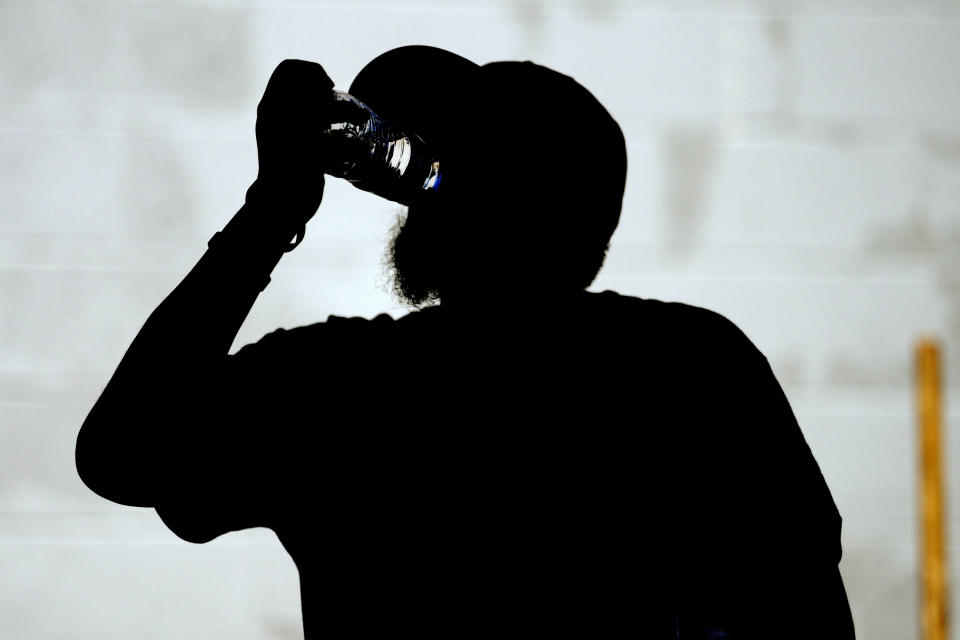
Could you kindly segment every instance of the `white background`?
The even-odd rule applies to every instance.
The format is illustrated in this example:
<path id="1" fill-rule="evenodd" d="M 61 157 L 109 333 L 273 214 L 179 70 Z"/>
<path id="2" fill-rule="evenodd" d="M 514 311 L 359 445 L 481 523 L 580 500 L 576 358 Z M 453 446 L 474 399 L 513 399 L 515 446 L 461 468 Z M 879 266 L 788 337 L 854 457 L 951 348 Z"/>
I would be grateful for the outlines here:
<path id="1" fill-rule="evenodd" d="M 478 61 L 530 59 L 574 76 L 608 106 L 628 137 L 629 175 L 623 214 L 606 267 L 593 288 L 705 306 L 729 316 L 768 354 L 844 517 L 842 569 L 860 639 L 918 639 L 918 531 L 912 352 L 918 334 L 938 335 L 945 349 L 950 390 L 947 437 L 949 497 L 959 497 L 960 302 L 960 6 L 952 0 L 733 0 L 686 2 L 449 0 L 286 2 L 228 0 L 127 2 L 5 0 L 0 6 L 0 636 L 6 638 L 301 638 L 296 570 L 271 533 L 260 530 L 236 533 L 198 547 L 174 538 L 152 511 L 116 506 L 89 493 L 76 476 L 72 450 L 78 427 L 144 319 L 203 253 L 206 240 L 237 210 L 256 171 L 255 107 L 272 69 L 284 57 L 320 61 L 341 89 L 370 58 L 394 46 L 418 43 L 442 46 Z M 239 346 L 279 326 L 296 326 L 338 315 L 404 314 L 384 291 L 380 255 L 397 207 L 333 179 L 304 244 L 282 262 L 240 334 Z M 960 523 L 950 520 L 951 551 L 957 547 Z M 573 123 L 559 135 L 582 135 L 584 129 Z"/>

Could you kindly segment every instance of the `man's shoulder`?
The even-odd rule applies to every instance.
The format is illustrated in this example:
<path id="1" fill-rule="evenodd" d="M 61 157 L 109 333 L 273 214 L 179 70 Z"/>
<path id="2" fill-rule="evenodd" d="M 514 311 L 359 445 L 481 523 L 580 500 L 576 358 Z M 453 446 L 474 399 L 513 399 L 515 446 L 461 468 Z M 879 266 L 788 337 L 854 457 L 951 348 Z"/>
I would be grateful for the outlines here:
<path id="1" fill-rule="evenodd" d="M 719 340 L 753 347 L 753 343 L 734 322 L 719 312 L 706 308 L 686 303 L 625 295 L 613 291 L 608 290 L 593 294 L 596 306 L 600 308 L 604 315 L 622 322 L 636 323 L 637 328 L 642 327 L 648 331 L 656 331 L 662 335 L 698 342 Z"/>
<path id="2" fill-rule="evenodd" d="M 730 322 L 726 317 L 715 311 L 683 302 L 671 301 L 622 294 L 611 290 L 605 290 L 601 292 L 587 294 L 602 305 L 627 312 L 631 312 L 685 319 L 689 319 L 693 321 L 729 323 Z"/>
<path id="3" fill-rule="evenodd" d="M 388 314 L 382 313 L 372 317 L 330 315 L 325 321 L 288 328 L 279 328 L 265 335 L 255 342 L 243 346 L 235 355 L 242 357 L 253 357 L 263 354 L 282 354 L 288 351 L 301 351 L 313 344 L 323 343 L 326 349 L 349 341 L 353 338 L 362 339 L 380 332 L 384 329 L 393 326 L 396 321 Z"/>

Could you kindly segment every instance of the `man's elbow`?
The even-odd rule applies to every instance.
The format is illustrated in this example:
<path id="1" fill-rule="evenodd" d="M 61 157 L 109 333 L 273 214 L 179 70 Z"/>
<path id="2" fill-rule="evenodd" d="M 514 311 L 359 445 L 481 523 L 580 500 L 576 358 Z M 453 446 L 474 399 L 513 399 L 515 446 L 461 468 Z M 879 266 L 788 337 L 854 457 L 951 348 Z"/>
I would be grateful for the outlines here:
<path id="1" fill-rule="evenodd" d="M 143 447 L 131 442 L 123 434 L 125 430 L 105 422 L 104 417 L 95 407 L 82 425 L 77 438 L 75 450 L 75 463 L 79 477 L 89 489 L 103 498 L 123 505 L 143 507 L 153 506 L 155 501 L 153 496 L 151 470 L 155 466 L 151 461 L 151 452 L 141 452 Z"/>

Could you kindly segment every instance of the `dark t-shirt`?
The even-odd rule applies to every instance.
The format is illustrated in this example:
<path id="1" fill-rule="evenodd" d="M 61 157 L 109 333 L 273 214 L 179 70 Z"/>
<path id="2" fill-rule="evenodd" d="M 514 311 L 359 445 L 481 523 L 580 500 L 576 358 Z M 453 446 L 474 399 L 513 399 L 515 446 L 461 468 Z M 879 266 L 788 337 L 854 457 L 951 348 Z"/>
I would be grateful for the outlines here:
<path id="1" fill-rule="evenodd" d="M 545 619 L 563 629 L 635 626 L 639 606 L 702 618 L 737 618 L 780 607 L 787 613 L 811 589 L 833 599 L 840 551 L 840 518 L 826 484 L 766 359 L 735 325 L 717 313 L 691 306 L 608 293 L 583 293 L 555 305 L 458 314 L 440 305 L 394 319 L 384 314 L 371 319 L 330 317 L 326 322 L 272 333 L 231 355 L 225 380 L 211 383 L 219 398 L 216 435 L 199 436 L 189 446 L 204 464 L 185 463 L 181 486 L 158 511 L 172 529 L 187 540 L 204 541 L 229 529 L 272 526 L 323 597 L 325 616 L 354 631 L 430 625 L 440 630 L 469 620 L 495 631 L 509 619 L 542 631 Z"/>

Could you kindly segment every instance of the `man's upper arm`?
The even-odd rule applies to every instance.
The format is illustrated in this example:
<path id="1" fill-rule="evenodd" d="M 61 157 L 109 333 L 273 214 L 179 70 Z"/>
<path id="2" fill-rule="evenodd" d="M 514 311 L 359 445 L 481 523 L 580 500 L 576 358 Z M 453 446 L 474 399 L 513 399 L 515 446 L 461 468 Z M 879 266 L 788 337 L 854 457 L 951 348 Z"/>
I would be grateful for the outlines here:
<path id="1" fill-rule="evenodd" d="M 202 543 L 228 531 L 255 526 L 268 526 L 279 510 L 298 497 L 294 495 L 312 454 L 320 454 L 329 433 L 328 424 L 344 396 L 336 372 L 343 353 L 353 338 L 333 323 L 320 323 L 288 330 L 279 329 L 227 356 L 215 379 L 201 381 L 193 393 L 196 410 L 183 418 L 190 423 L 181 432 L 180 445 L 171 462 L 171 477 L 157 510 L 166 524 L 181 538 Z"/>

